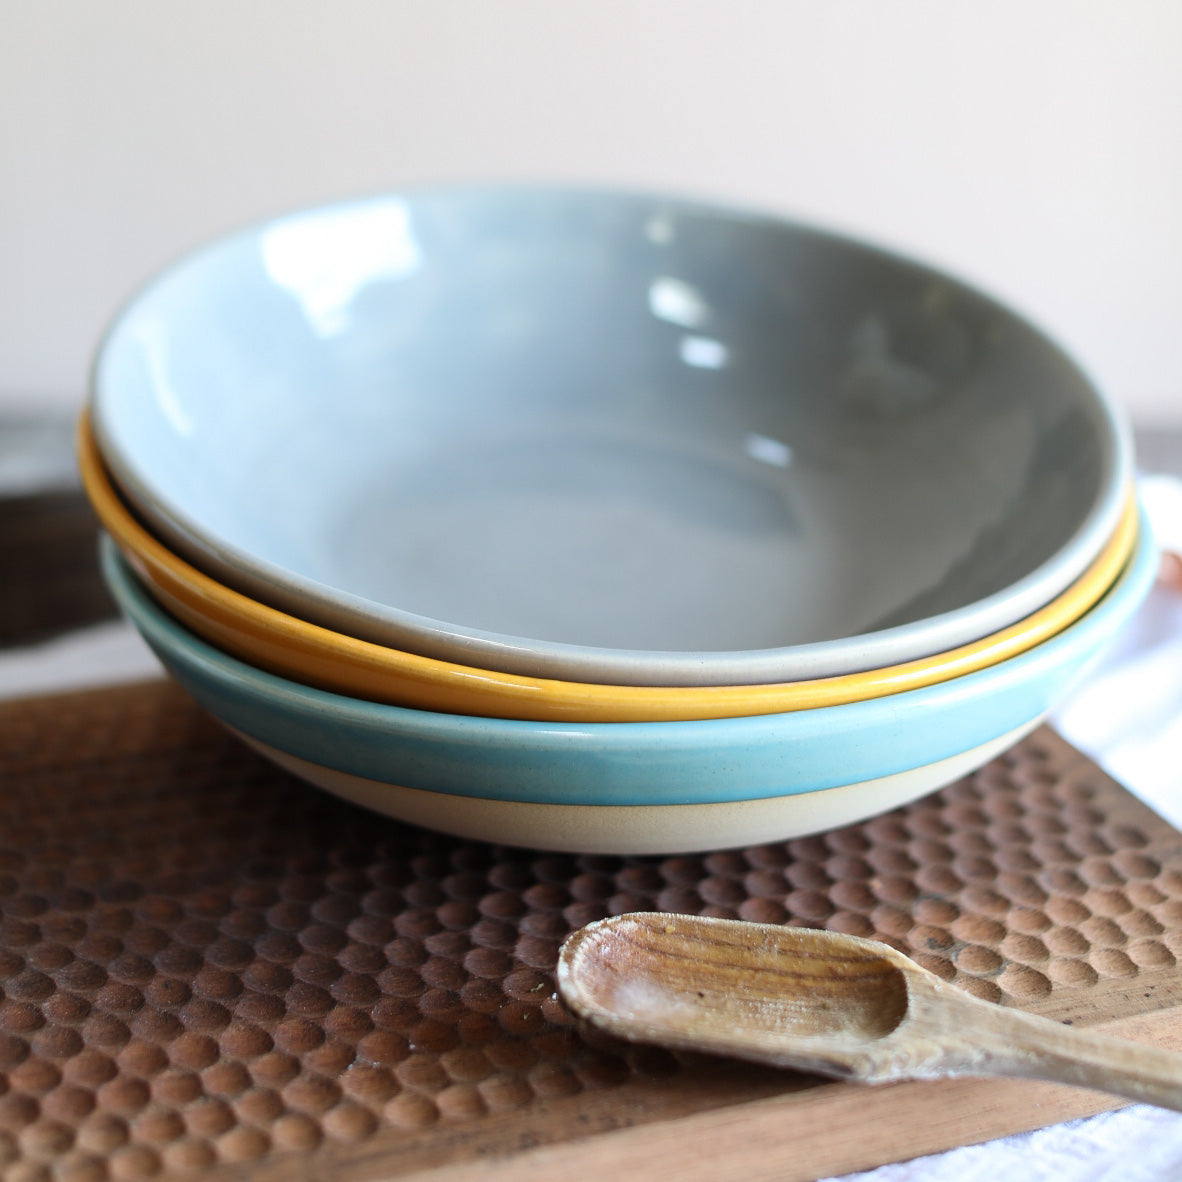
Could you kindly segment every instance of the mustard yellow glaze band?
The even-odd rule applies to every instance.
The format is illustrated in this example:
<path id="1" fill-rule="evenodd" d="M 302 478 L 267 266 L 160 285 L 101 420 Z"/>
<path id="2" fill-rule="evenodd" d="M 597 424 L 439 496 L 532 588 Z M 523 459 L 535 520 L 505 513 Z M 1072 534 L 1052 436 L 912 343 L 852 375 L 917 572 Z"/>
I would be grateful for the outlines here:
<path id="1" fill-rule="evenodd" d="M 440 712 L 537 721 L 657 721 L 703 719 L 779 713 L 875 698 L 942 682 L 1011 658 L 1055 635 L 1088 611 L 1110 587 L 1133 551 L 1137 533 L 1136 501 L 1131 489 L 1118 527 L 1092 565 L 1060 596 L 1018 623 L 977 641 L 926 658 L 862 672 L 814 680 L 758 685 L 685 687 L 616 686 L 536 678 L 484 670 L 412 654 L 353 638 L 288 615 L 231 589 L 186 563 L 143 528 L 124 504 L 107 475 L 85 412 L 77 430 L 79 461 L 85 490 L 104 528 L 162 606 L 199 636 L 254 666 L 308 685 L 366 700 Z"/>

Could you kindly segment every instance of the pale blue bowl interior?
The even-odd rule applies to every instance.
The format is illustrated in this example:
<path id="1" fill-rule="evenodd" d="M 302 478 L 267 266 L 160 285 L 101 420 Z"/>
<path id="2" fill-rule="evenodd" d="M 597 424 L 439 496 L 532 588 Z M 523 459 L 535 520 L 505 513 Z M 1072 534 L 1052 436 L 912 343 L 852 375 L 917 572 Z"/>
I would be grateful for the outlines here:
<path id="1" fill-rule="evenodd" d="M 235 234 L 187 257 L 147 286 L 116 319 L 96 359 L 91 410 L 103 453 L 122 489 L 165 540 L 226 583 L 305 619 L 408 651 L 510 672 L 621 684 L 737 684 L 832 675 L 933 654 L 1002 628 L 1051 600 L 1090 563 L 1117 523 L 1130 473 L 1126 432 L 1112 405 L 1048 338 L 991 299 L 933 270 L 850 240 L 777 219 L 663 197 L 510 186 L 397 194 L 293 215 Z"/>

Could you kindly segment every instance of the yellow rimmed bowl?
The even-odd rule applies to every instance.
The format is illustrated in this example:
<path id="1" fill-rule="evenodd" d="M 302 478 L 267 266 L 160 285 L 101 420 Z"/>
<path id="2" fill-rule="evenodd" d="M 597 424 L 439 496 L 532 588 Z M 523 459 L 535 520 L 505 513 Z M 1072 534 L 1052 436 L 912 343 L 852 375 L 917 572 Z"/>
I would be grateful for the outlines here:
<path id="1" fill-rule="evenodd" d="M 187 562 L 143 526 L 121 498 L 105 468 L 87 416 L 83 414 L 78 431 L 78 453 L 85 489 L 101 522 L 154 599 L 195 635 L 258 669 L 310 686 L 364 701 L 454 714 L 547 722 L 653 722 L 769 715 L 876 699 L 946 682 L 1016 657 L 1054 637 L 1086 614 L 1108 591 L 1130 559 L 1138 540 L 1138 511 L 1130 492 L 1117 526 L 1085 572 L 1061 594 L 1025 618 L 986 637 L 933 656 L 845 675 L 772 684 L 655 687 L 601 684 L 517 675 L 425 657 L 343 634 L 282 611 L 231 588 Z"/>

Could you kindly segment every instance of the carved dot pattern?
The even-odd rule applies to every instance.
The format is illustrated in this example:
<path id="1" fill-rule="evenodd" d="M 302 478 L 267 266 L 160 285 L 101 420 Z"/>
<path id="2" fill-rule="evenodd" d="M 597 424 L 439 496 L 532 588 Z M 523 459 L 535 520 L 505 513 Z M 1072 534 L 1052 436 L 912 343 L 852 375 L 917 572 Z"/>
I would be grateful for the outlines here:
<path id="1" fill-rule="evenodd" d="M 1005 1004 L 1034 1005 L 1051 993 L 1174 967 L 1182 953 L 1182 871 L 1162 865 L 1146 813 L 1110 816 L 1093 769 L 1053 734 L 1042 730 L 978 773 L 908 807 L 848 829 L 750 849 L 660 858 L 587 857 L 514 850 L 461 841 L 377 818 L 308 789 L 250 754 L 174 689 L 157 686 L 11 705 L 0 738 L 6 781 L 0 812 L 0 1168 L 31 1177 L 130 1179 L 193 1175 L 285 1154 L 341 1153 L 377 1138 L 417 1137 L 433 1126 L 471 1122 L 695 1067 L 674 1055 L 581 1031 L 554 996 L 553 968 L 561 941 L 577 925 L 633 909 L 677 910 L 777 924 L 796 923 L 884 939 L 977 996 Z"/>

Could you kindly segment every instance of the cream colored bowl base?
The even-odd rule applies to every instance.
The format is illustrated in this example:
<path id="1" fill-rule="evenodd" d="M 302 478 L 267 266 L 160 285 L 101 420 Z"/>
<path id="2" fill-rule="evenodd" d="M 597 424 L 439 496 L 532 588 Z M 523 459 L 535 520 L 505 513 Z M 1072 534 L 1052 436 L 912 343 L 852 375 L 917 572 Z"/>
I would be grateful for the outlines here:
<path id="1" fill-rule="evenodd" d="M 912 801 L 979 768 L 1018 741 L 1042 721 L 1040 717 L 966 752 L 908 771 L 830 789 L 738 802 L 652 806 L 610 806 L 525 803 L 458 796 L 390 784 L 331 769 L 283 752 L 234 730 L 246 743 L 289 772 L 344 799 L 396 819 L 468 839 L 566 852 L 629 855 L 670 854 L 755 845 L 793 838 L 855 823 Z"/>

